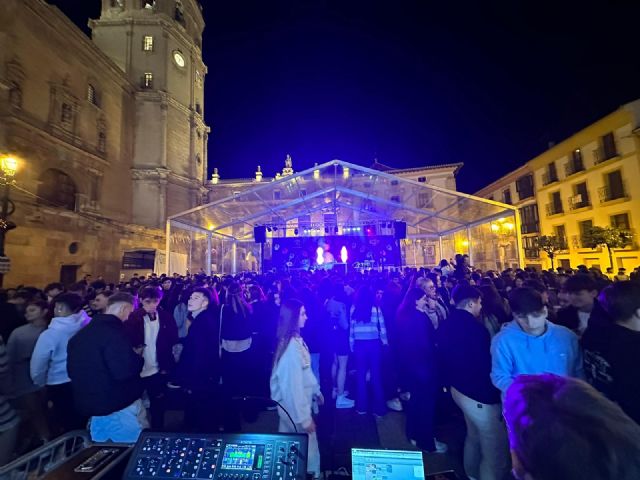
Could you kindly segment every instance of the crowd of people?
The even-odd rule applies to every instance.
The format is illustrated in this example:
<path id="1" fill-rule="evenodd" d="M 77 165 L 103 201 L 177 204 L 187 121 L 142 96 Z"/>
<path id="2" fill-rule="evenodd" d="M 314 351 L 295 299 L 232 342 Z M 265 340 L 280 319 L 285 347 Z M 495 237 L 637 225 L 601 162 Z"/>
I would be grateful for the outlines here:
<path id="1" fill-rule="evenodd" d="M 166 410 L 182 408 L 185 431 L 239 431 L 242 417 L 250 421 L 272 400 L 278 411 L 280 431 L 308 432 L 309 438 L 308 472 L 319 479 L 321 468 L 315 417 L 322 408 L 354 409 L 356 414 L 383 417 L 389 410 L 405 412 L 407 440 L 424 452 L 443 453 L 449 447 L 436 437 L 438 403 L 453 400 L 466 420 L 464 467 L 469 479 L 505 479 L 511 470 L 521 479 L 640 478 L 640 335 L 640 276 L 608 276 L 595 269 L 544 271 L 517 269 L 483 272 L 470 267 L 466 255 L 432 268 L 342 272 L 326 270 L 209 276 L 202 274 L 136 276 L 117 285 L 87 278 L 69 287 L 53 283 L 43 289 L 24 287 L 4 290 L 0 305 L 0 379 L 0 465 L 66 431 L 86 427 L 95 441 L 134 442 L 143 428 L 166 429 Z M 580 453 L 582 461 L 573 462 L 571 448 Z"/>

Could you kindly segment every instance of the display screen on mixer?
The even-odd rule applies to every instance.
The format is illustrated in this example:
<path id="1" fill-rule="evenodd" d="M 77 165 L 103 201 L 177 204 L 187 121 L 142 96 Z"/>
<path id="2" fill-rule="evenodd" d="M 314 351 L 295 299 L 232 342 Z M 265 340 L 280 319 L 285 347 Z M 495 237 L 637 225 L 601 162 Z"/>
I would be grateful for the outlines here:
<path id="1" fill-rule="evenodd" d="M 253 470 L 256 456 L 257 445 L 245 444 L 227 444 L 224 451 L 221 468 L 230 470 L 247 471 Z"/>

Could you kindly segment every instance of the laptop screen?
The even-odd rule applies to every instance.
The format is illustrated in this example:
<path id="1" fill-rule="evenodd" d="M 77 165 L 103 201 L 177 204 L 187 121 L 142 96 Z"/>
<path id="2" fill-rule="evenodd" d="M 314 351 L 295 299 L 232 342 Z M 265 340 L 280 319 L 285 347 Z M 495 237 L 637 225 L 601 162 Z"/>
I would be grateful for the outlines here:
<path id="1" fill-rule="evenodd" d="M 425 479 L 425 472 L 422 455 L 421 451 L 376 450 L 370 449 L 360 449 L 354 448 L 352 451 L 352 476 L 353 480 L 400 480 Z"/>

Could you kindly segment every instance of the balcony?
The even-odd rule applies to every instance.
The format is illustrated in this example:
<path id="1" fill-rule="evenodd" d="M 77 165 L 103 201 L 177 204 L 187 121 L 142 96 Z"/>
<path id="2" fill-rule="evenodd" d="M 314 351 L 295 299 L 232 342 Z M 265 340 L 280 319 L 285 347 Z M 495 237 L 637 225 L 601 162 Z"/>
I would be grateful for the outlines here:
<path id="1" fill-rule="evenodd" d="M 561 203 L 548 203 L 550 204 L 546 204 L 546 212 L 547 216 L 551 216 L 560 214 L 564 213 L 563 207 Z"/>
<path id="2" fill-rule="evenodd" d="M 604 203 L 615 200 L 620 199 L 628 199 L 629 197 L 626 192 L 627 191 L 623 183 L 622 185 L 612 188 L 608 185 L 598 189 L 599 199 L 600 197 L 600 203 Z"/>
<path id="3" fill-rule="evenodd" d="M 533 259 L 535 258 L 539 258 L 540 256 L 540 250 L 537 248 L 524 248 L 524 252 L 525 258 Z"/>
<path id="4" fill-rule="evenodd" d="M 526 234 L 539 233 L 539 223 L 537 222 L 530 222 L 528 223 L 522 223 L 521 226 L 521 232 L 522 234 Z"/>
<path id="5" fill-rule="evenodd" d="M 591 205 L 590 199 L 588 197 L 581 194 L 577 194 L 568 198 L 568 202 L 571 210 L 575 210 L 583 208 L 590 207 Z"/>
<path id="6" fill-rule="evenodd" d="M 576 174 L 585 170 L 585 169 L 584 165 L 582 161 L 570 161 L 565 164 L 565 173 L 567 177 Z"/>
<path id="7" fill-rule="evenodd" d="M 550 174 L 549 172 L 545 172 L 542 176 L 542 182 L 544 186 L 545 186 L 558 181 L 559 180 L 557 174 L 558 173 Z"/>
<path id="8" fill-rule="evenodd" d="M 606 149 L 601 147 L 594 150 L 593 149 L 594 161 L 595 164 L 599 164 L 611 159 L 619 156 L 619 154 L 615 148 L 608 148 Z"/>

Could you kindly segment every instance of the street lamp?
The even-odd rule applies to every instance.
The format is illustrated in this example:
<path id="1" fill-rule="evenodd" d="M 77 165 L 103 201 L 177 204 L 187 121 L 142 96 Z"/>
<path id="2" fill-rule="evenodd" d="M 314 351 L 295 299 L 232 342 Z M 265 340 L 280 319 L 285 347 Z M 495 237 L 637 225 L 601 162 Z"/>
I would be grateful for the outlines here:
<path id="1" fill-rule="evenodd" d="M 0 288 L 3 284 L 3 280 L 4 274 L 8 273 L 10 268 L 10 263 L 9 258 L 5 256 L 5 241 L 6 233 L 16 227 L 15 223 L 7 219 L 15 212 L 15 205 L 10 199 L 10 186 L 16 183 L 14 178 L 17 171 L 19 162 L 15 157 L 8 155 L 0 157 L 0 187 L 2 187 L 2 196 L 0 206 Z"/>

